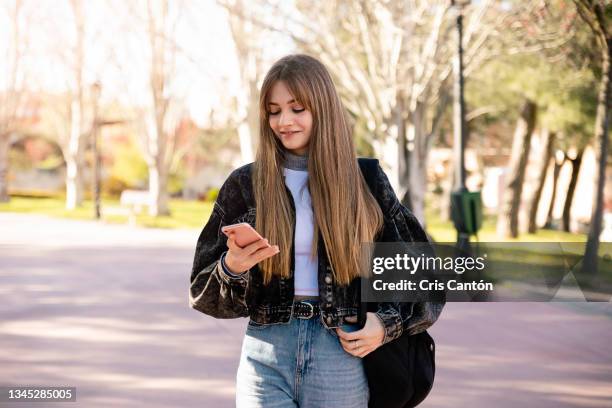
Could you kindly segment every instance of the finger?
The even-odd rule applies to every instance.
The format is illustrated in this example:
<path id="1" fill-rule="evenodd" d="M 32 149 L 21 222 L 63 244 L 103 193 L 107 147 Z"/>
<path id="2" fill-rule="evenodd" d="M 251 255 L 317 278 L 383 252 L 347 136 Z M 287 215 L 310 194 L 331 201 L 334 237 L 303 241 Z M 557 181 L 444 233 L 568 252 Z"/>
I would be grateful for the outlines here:
<path id="1" fill-rule="evenodd" d="M 242 249 L 235 243 L 235 239 L 233 234 L 230 234 L 227 241 L 227 247 L 234 252 L 237 252 Z"/>
<path id="2" fill-rule="evenodd" d="M 268 258 L 275 255 L 279 253 L 279 249 L 278 246 L 272 246 L 265 248 L 258 251 L 254 254 L 251 255 L 251 257 L 250 261 L 255 263 L 255 264 L 260 262 L 267 258 Z"/>
<path id="3" fill-rule="evenodd" d="M 352 341 L 345 340 L 341 338 L 339 338 L 340 344 L 341 342 L 342 347 L 349 351 L 354 349 L 354 342 Z"/>
<path id="4" fill-rule="evenodd" d="M 351 323 L 357 323 L 358 321 L 358 317 L 356 316 L 348 316 L 344 318 L 346 322 Z"/>
<path id="5" fill-rule="evenodd" d="M 357 348 L 355 341 L 352 341 L 340 340 L 342 346 L 346 351 L 351 353 L 352 354 L 356 354 L 361 352 L 365 349 L 368 349 L 372 347 L 370 345 L 365 343 L 364 340 L 359 340 L 357 343 Z"/>
<path id="6" fill-rule="evenodd" d="M 342 346 L 344 348 L 348 350 L 352 350 L 353 348 L 353 342 L 352 342 L 341 338 L 339 339 Z"/>
<path id="7" fill-rule="evenodd" d="M 356 354 L 359 350 L 354 348 L 354 346 L 352 345 L 344 345 L 343 348 L 347 353 L 352 355 L 356 355 Z"/>
<path id="8" fill-rule="evenodd" d="M 250 244 L 244 248 L 247 255 L 252 255 L 259 250 L 263 248 L 266 248 L 271 247 L 270 246 L 267 239 L 261 239 L 257 241 L 251 244 Z"/>
<path id="9" fill-rule="evenodd" d="M 370 348 L 361 346 L 359 348 L 355 349 L 353 349 L 351 353 L 353 356 L 361 358 L 366 355 L 370 352 Z"/>
<path id="10" fill-rule="evenodd" d="M 337 328 L 336 331 L 339 337 L 346 340 L 355 340 L 360 338 L 364 335 L 362 331 L 363 329 L 352 332 L 346 332 L 341 329 L 342 328 Z"/>

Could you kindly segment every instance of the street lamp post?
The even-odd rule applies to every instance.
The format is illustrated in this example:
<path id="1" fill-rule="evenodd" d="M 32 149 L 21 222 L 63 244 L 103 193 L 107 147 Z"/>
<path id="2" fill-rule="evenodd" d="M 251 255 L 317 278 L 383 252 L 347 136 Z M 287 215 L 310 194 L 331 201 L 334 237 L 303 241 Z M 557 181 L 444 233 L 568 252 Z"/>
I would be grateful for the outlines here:
<path id="1" fill-rule="evenodd" d="M 101 163 L 98 145 L 98 139 L 99 121 L 98 114 L 99 98 L 101 91 L 101 86 L 99 82 L 95 82 L 91 87 L 92 98 L 93 102 L 93 119 L 91 135 L 92 140 L 93 164 L 93 193 L 95 217 L 98 221 L 101 217 L 100 200 L 100 181 L 101 177 L 100 172 L 100 165 Z"/>
<path id="2" fill-rule="evenodd" d="M 457 233 L 457 241 L 456 245 L 459 250 L 467 253 L 471 253 L 470 242 L 470 234 L 476 233 L 481 221 L 480 204 L 480 196 L 479 192 L 471 193 L 466 189 L 465 148 L 467 133 L 464 91 L 463 60 L 463 8 L 469 4 L 470 0 L 451 0 L 451 6 L 455 8 L 457 15 L 456 19 L 457 37 L 457 52 L 453 66 L 455 75 L 453 99 L 454 119 L 454 168 L 455 179 L 453 191 L 451 197 L 451 213 Z"/>
<path id="3" fill-rule="evenodd" d="M 462 0 L 451 0 L 451 5 L 457 8 L 456 29 L 457 27 L 457 54 L 454 60 L 454 70 L 455 74 L 454 89 L 454 118 L 455 182 L 454 191 L 466 191 L 465 182 L 466 177 L 465 164 L 465 144 L 466 134 L 465 111 L 464 88 L 463 63 L 463 7 L 467 5 L 470 1 Z"/>

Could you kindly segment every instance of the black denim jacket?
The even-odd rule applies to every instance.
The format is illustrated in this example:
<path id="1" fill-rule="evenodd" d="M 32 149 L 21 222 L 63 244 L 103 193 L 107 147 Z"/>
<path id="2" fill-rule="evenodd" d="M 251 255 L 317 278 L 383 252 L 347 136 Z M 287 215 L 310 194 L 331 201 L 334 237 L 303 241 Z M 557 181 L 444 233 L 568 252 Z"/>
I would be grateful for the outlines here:
<path id="1" fill-rule="evenodd" d="M 252 163 L 234 170 L 222 186 L 210 217 L 198 238 L 192 271 L 189 299 L 191 307 L 215 318 L 228 318 L 249 317 L 254 323 L 264 325 L 290 322 L 294 298 L 293 257 L 293 246 L 290 278 L 273 277 L 269 285 L 263 285 L 263 277 L 257 265 L 244 274 L 234 277 L 223 272 L 219 259 L 227 249 L 227 237 L 220 231 L 223 226 L 246 221 L 254 227 L 256 213 L 251 180 Z M 359 163 L 361 170 L 381 208 L 384 216 L 384 225 L 375 242 L 428 242 L 427 236 L 413 214 L 400 203 L 377 160 L 359 158 Z M 337 285 L 333 280 L 322 238 L 319 233 L 318 258 L 318 277 L 321 318 L 326 328 L 334 328 L 346 323 L 344 318 L 359 315 L 360 278 L 356 278 L 347 286 Z M 377 303 L 375 312 L 383 323 L 385 330 L 384 344 L 398 337 L 405 331 L 412 335 L 425 330 L 433 324 L 441 313 L 444 303 L 424 302 L 420 303 Z M 287 190 L 295 215 L 295 208 L 291 193 Z"/>

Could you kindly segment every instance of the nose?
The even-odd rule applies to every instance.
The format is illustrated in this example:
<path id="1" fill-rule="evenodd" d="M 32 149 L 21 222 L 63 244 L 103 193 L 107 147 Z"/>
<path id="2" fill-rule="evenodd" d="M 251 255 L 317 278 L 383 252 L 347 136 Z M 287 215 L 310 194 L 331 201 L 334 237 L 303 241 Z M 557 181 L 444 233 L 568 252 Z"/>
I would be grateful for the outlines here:
<path id="1" fill-rule="evenodd" d="M 289 125 L 293 123 L 293 115 L 289 112 L 281 112 L 279 118 L 278 125 L 281 129 L 285 126 Z"/>

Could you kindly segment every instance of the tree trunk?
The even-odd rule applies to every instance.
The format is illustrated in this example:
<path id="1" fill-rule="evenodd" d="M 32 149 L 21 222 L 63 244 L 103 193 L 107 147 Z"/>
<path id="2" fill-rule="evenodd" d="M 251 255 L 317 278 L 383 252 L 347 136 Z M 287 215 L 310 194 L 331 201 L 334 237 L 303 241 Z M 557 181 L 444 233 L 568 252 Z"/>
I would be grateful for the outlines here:
<path id="1" fill-rule="evenodd" d="M 10 201 L 10 197 L 8 193 L 8 181 L 9 159 L 10 140 L 11 140 L 10 134 L 2 134 L 0 137 L 0 202 L 6 202 Z"/>
<path id="2" fill-rule="evenodd" d="M 408 138 L 409 162 L 409 180 L 408 191 L 410 191 L 411 208 L 413 213 L 425 229 L 426 220 L 425 215 L 425 201 L 427 189 L 427 181 L 426 166 L 428 153 L 427 138 L 427 132 L 425 127 L 427 107 L 424 102 L 418 102 L 416 108 L 410 115 L 412 119 L 412 123 L 408 125 L 408 130 L 407 134 Z"/>
<path id="3" fill-rule="evenodd" d="M 530 100 L 526 100 L 523 106 L 514 135 L 512 151 L 504 196 L 500 213 L 498 217 L 497 232 L 500 237 L 509 237 L 516 238 L 518 235 L 518 221 L 521 198 L 526 167 L 530 149 L 532 134 L 535 126 L 537 106 Z"/>
<path id="4" fill-rule="evenodd" d="M 241 159 L 242 165 L 253 161 L 254 155 L 252 145 L 252 134 L 247 122 L 245 121 L 238 126 L 238 131 L 240 147 Z"/>
<path id="5" fill-rule="evenodd" d="M 5 33 L 11 35 L 3 38 L 6 45 L 3 64 L 6 68 L 2 73 L 3 90 L 0 94 L 0 202 L 7 202 L 11 200 L 8 191 L 8 176 L 10 164 L 9 151 L 12 144 L 16 123 L 19 119 L 18 114 L 23 101 L 23 84 L 27 82 L 22 64 L 24 47 L 23 25 L 26 20 L 20 17 L 24 4 L 23 0 L 14 0 L 11 6 L 6 7 L 5 14 L 9 22 L 5 27 Z"/>
<path id="6" fill-rule="evenodd" d="M 404 99 L 399 91 L 396 95 L 396 103 L 392 115 L 392 123 L 391 128 L 394 129 L 397 148 L 397 188 L 396 192 L 399 200 L 407 208 L 412 211 L 412 204 L 408 180 L 410 179 L 410 153 L 407 145 L 406 122 L 403 116 L 404 106 Z"/>
<path id="7" fill-rule="evenodd" d="M 158 160 L 155 160 L 153 166 L 149 165 L 148 169 L 149 171 L 149 192 L 150 196 L 149 209 L 149 215 L 154 216 L 165 215 L 169 215 L 170 213 L 168 205 L 168 194 L 167 192 L 168 176 L 165 165 Z"/>
<path id="8" fill-rule="evenodd" d="M 426 224 L 425 209 L 425 201 L 427 189 L 427 160 L 429 152 L 432 132 L 428 134 L 427 127 L 428 119 L 427 115 L 428 101 L 419 101 L 414 108 L 405 117 L 404 110 L 406 103 L 402 94 L 398 93 L 396 97 L 396 103 L 392 110 L 389 118 L 384 120 L 391 132 L 387 137 L 386 143 L 382 144 L 373 143 L 379 157 L 388 157 L 383 153 L 394 152 L 394 159 L 384 161 L 394 170 L 389 178 L 397 196 L 401 203 L 412 212 L 424 228 Z"/>
<path id="9" fill-rule="evenodd" d="M 66 158 L 66 209 L 73 210 L 82 205 L 83 199 L 83 190 L 82 167 L 76 154 L 69 154 Z"/>
<path id="10" fill-rule="evenodd" d="M 535 191 L 530 204 L 528 233 L 532 234 L 536 233 L 537 228 L 537 213 L 541 197 L 541 195 L 546 179 L 547 172 L 552 155 L 555 137 L 555 133 L 544 129 L 543 134 L 544 156 L 539 170 L 538 185 Z"/>
<path id="11" fill-rule="evenodd" d="M 146 118 L 146 151 L 149 174 L 149 192 L 150 196 L 149 211 L 150 216 L 169 215 L 167 184 L 170 159 L 167 155 L 168 151 L 169 132 L 176 132 L 176 125 L 168 125 L 170 101 L 167 86 L 168 70 L 172 63 L 168 61 L 168 53 L 174 56 L 174 50 L 167 48 L 168 8 L 168 2 L 165 0 L 156 2 L 151 1 L 147 2 L 149 43 L 151 52 L 150 59 L 150 70 L 149 87 L 151 94 L 151 106 Z"/>
<path id="12" fill-rule="evenodd" d="M 384 119 L 387 131 L 381 140 L 376 138 L 372 140 L 372 146 L 377 157 L 380 158 L 381 165 L 385 170 L 390 183 L 392 186 L 396 195 L 402 204 L 411 210 L 410 192 L 408 187 L 410 159 L 406 140 L 405 121 L 403 117 L 403 102 L 400 96 L 396 96 L 396 104 L 392 107 L 390 116 Z"/>
<path id="13" fill-rule="evenodd" d="M 163 126 L 163 119 L 166 113 L 166 102 L 160 98 L 158 93 L 154 93 L 153 104 L 156 108 L 154 112 L 149 112 L 146 117 L 147 159 L 149 182 L 149 215 L 154 216 L 165 215 L 169 215 L 167 186 L 168 172 L 168 167 L 166 161 L 167 144 L 168 136 L 164 131 Z"/>
<path id="14" fill-rule="evenodd" d="M 595 126 L 595 144 L 598 161 L 598 171 L 595 178 L 595 183 L 594 202 L 589 233 L 583 263 L 583 271 L 592 273 L 596 273 L 598 269 L 598 259 L 599 239 L 602 228 L 604 205 L 604 190 L 609 138 L 609 123 L 612 74 L 612 38 L 608 37 L 605 44 L 602 44 L 602 76 L 599 89 L 597 112 Z"/>
<path id="15" fill-rule="evenodd" d="M 75 60 L 73 64 L 74 74 L 74 82 L 71 95 L 70 116 L 70 131 L 68 145 L 64 155 L 66 160 L 67 169 L 66 176 L 66 209 L 71 210 L 81 206 L 83 201 L 83 192 L 84 186 L 83 177 L 85 144 L 83 128 L 84 107 L 83 106 L 83 72 L 85 64 L 84 44 L 85 32 L 85 21 L 83 11 L 83 1 L 74 0 L 70 2 L 75 19 L 76 43 L 73 49 Z"/>
<path id="16" fill-rule="evenodd" d="M 575 191 L 580 170 L 584 151 L 584 146 L 578 152 L 576 158 L 570 160 L 572 166 L 572 170 L 571 177 L 566 196 L 564 204 L 562 219 L 562 230 L 570 233 L 570 216 L 572 203 Z"/>
<path id="17" fill-rule="evenodd" d="M 257 145 L 255 142 L 259 132 L 259 105 L 257 83 L 255 80 L 249 80 L 248 83 L 249 92 L 247 96 L 247 100 L 245 104 L 246 116 L 240 124 L 238 130 L 242 163 L 245 164 L 254 161 L 255 153 L 253 148 Z"/>
<path id="18" fill-rule="evenodd" d="M 238 110 L 240 116 L 238 130 L 242 164 L 254 161 L 254 147 L 258 144 L 254 143 L 259 133 L 259 119 L 258 81 L 261 69 L 260 51 L 258 47 L 262 33 L 261 28 L 250 21 L 243 13 L 250 13 L 243 0 L 239 0 L 228 6 L 230 10 L 229 21 L 230 29 L 235 46 L 237 59 L 239 63 L 241 86 L 244 91 L 238 99 Z"/>
<path id="19" fill-rule="evenodd" d="M 545 224 L 545 228 L 552 228 L 554 220 L 554 208 L 556 200 L 556 196 L 559 176 L 561 170 L 567 158 L 564 152 L 562 162 L 558 163 L 556 158 L 553 157 L 554 160 L 553 175 L 552 194 L 547 214 L 547 219 Z"/>
<path id="20" fill-rule="evenodd" d="M 452 221 L 451 216 L 451 209 L 452 203 L 451 199 L 452 189 L 455 183 L 455 172 L 451 165 L 448 174 L 445 180 L 442 181 L 442 188 L 443 190 L 441 198 L 442 203 L 440 205 L 440 220 L 448 222 Z"/>
<path id="21" fill-rule="evenodd" d="M 84 186 L 82 172 L 83 174 L 84 162 L 83 158 L 85 149 L 82 128 L 82 104 L 81 91 L 77 89 L 77 94 L 73 95 L 73 99 L 71 104 L 69 144 L 65 155 L 66 163 L 66 209 L 71 210 L 81 206 L 83 201 L 83 192 Z"/>

